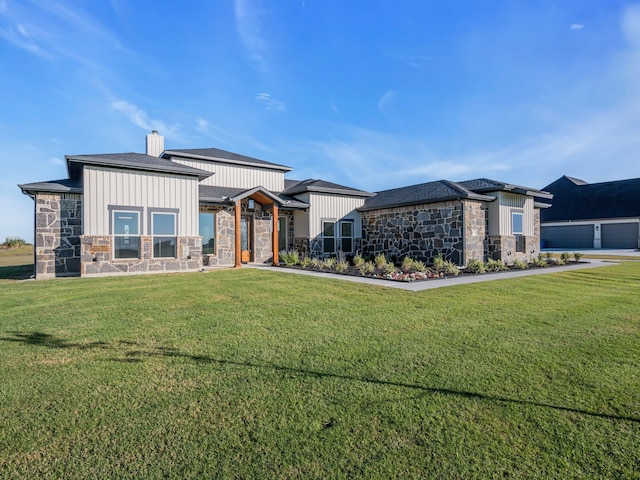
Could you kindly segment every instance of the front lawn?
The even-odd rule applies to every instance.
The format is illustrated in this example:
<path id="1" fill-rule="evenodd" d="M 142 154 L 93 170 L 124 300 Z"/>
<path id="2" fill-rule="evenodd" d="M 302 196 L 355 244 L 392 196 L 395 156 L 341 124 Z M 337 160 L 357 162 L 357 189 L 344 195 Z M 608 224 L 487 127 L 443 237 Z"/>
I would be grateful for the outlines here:
<path id="1" fill-rule="evenodd" d="M 431 290 L 418 293 L 254 269 L 225 270 L 202 273 L 4 283 L 0 287 L 0 478 L 639 478 L 640 461 L 640 264 L 631 262 L 615 266 Z"/>

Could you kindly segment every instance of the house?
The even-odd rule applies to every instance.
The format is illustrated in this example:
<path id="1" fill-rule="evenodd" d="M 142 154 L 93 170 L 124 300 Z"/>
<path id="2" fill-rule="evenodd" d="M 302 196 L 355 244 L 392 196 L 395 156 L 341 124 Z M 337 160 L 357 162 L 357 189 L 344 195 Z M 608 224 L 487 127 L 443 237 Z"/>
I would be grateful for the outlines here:
<path id="1" fill-rule="evenodd" d="M 640 178 L 589 184 L 582 180 L 564 175 L 543 189 L 553 194 L 553 204 L 541 213 L 541 238 L 543 246 L 547 248 L 570 249 L 595 248 L 619 248 L 623 249 L 640 247 Z"/>
<path id="2" fill-rule="evenodd" d="M 429 262 L 438 254 L 463 266 L 471 258 L 499 258 L 508 262 L 537 254 L 539 247 L 539 209 L 544 205 L 537 200 L 552 198 L 547 192 L 486 179 L 455 183 L 444 180 L 373 193 L 318 179 L 296 180 L 284 179 L 292 168 L 214 148 L 165 150 L 163 137 L 155 131 L 146 136 L 146 153 L 66 155 L 68 178 L 20 185 L 21 190 L 35 200 L 35 257 L 36 279 L 58 276 L 87 276 L 120 273 L 191 271 L 207 266 L 240 266 L 245 262 L 278 263 L 278 251 L 294 249 L 308 256 L 351 255 L 357 252 L 374 255 L 380 253 L 400 259 L 407 255 Z"/>

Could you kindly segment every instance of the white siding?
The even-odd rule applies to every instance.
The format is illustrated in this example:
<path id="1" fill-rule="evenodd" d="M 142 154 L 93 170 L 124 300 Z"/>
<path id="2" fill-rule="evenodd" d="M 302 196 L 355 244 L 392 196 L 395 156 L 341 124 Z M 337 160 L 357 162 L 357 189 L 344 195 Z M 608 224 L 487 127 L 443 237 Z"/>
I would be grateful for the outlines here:
<path id="1" fill-rule="evenodd" d="M 533 198 L 522 195 L 505 192 L 498 192 L 492 195 L 496 195 L 496 200 L 492 202 L 488 203 L 489 211 L 489 235 L 493 236 L 500 235 L 512 235 L 512 209 L 522 210 L 523 214 L 523 234 L 526 236 L 534 236 L 534 205 Z"/>
<path id="2" fill-rule="evenodd" d="M 216 162 L 192 160 L 174 157 L 172 161 L 195 168 L 216 173 L 200 182 L 203 185 L 228 187 L 237 188 L 253 188 L 257 186 L 261 186 L 273 192 L 280 192 L 284 191 L 284 172 L 246 166 L 224 164 Z"/>
<path id="3" fill-rule="evenodd" d="M 143 207 L 142 224 L 142 235 L 150 234 L 147 218 L 149 208 L 166 208 L 179 209 L 177 236 L 198 236 L 198 181 L 197 177 L 114 169 L 92 166 L 85 166 L 83 175 L 84 187 L 83 219 L 85 235 L 109 235 L 109 205 Z"/>
<path id="4" fill-rule="evenodd" d="M 308 203 L 310 204 L 309 211 L 309 237 L 314 238 L 321 234 L 321 221 L 324 219 L 331 219 L 335 220 L 348 219 L 354 220 L 354 238 L 361 238 L 362 232 L 362 225 L 361 214 L 355 210 L 364 204 L 364 199 L 360 197 L 353 197 L 314 193 L 310 193 Z"/>

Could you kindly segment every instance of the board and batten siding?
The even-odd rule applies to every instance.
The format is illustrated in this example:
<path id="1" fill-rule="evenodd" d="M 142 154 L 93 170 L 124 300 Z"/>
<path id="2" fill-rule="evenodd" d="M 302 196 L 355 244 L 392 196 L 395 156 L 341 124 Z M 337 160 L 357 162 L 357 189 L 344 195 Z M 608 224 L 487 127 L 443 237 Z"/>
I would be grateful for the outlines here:
<path id="1" fill-rule="evenodd" d="M 201 185 L 251 189 L 257 186 L 261 186 L 272 192 L 280 192 L 284 191 L 284 172 L 271 170 L 262 168 L 254 168 L 249 166 L 233 165 L 208 161 L 202 161 L 173 157 L 172 160 L 177 163 L 214 173 L 215 174 L 201 181 Z"/>
<path id="2" fill-rule="evenodd" d="M 512 235 L 512 212 L 514 209 L 521 210 L 523 214 L 523 233 L 526 237 L 535 235 L 534 228 L 534 203 L 532 197 L 504 192 L 498 192 L 490 194 L 496 196 L 496 200 L 488 203 L 489 219 L 489 225 L 488 232 L 490 236 L 506 235 Z"/>
<path id="3" fill-rule="evenodd" d="M 83 174 L 84 188 L 83 217 L 84 235 L 109 235 L 109 205 L 120 206 L 144 207 L 142 218 L 142 236 L 151 234 L 147 219 L 149 208 L 166 208 L 179 209 L 177 231 L 177 236 L 197 236 L 199 203 L 198 190 L 198 177 L 128 170 L 124 170 L 85 165 Z"/>
<path id="4" fill-rule="evenodd" d="M 320 236 L 322 227 L 321 222 L 324 220 L 354 220 L 354 238 L 361 238 L 362 234 L 362 216 L 356 209 L 362 207 L 364 203 L 364 198 L 347 196 L 324 194 L 314 193 L 310 193 L 308 203 L 310 204 L 309 211 L 309 237 L 314 238 Z"/>

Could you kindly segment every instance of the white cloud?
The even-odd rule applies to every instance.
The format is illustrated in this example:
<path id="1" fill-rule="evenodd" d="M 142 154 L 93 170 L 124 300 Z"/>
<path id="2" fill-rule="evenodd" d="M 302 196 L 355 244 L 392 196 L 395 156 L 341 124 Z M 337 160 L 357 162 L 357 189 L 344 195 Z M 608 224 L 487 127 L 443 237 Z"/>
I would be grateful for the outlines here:
<path id="1" fill-rule="evenodd" d="M 123 100 L 111 100 L 111 106 L 113 109 L 122 113 L 128 118 L 130 122 L 148 132 L 156 129 L 160 134 L 180 141 L 180 128 L 178 124 L 172 125 L 171 126 L 160 120 L 149 118 L 147 112 L 135 105 Z"/>
<path id="2" fill-rule="evenodd" d="M 394 90 L 389 90 L 379 99 L 377 106 L 378 110 L 389 120 L 395 123 L 390 113 L 392 108 L 393 102 L 398 92 Z"/>
<path id="3" fill-rule="evenodd" d="M 584 25 L 580 24 L 575 24 L 575 23 L 570 26 L 571 31 L 572 30 L 580 30 L 584 28 Z"/>
<path id="4" fill-rule="evenodd" d="M 235 0 L 235 12 L 236 30 L 244 47 L 246 49 L 250 59 L 261 73 L 268 72 L 267 57 L 269 46 L 265 38 L 263 28 L 263 18 L 265 15 L 265 9 L 261 7 L 258 0 Z"/>
<path id="5" fill-rule="evenodd" d="M 66 166 L 66 164 L 65 160 L 57 157 L 50 157 L 49 162 L 50 164 L 60 166 Z"/>
<path id="6" fill-rule="evenodd" d="M 270 94 L 266 93 L 258 93 L 255 98 L 263 105 L 269 110 L 286 111 L 286 105 L 282 102 L 276 100 L 272 98 Z"/>

